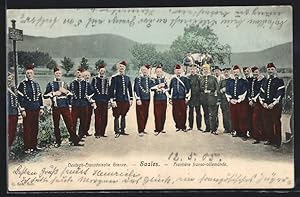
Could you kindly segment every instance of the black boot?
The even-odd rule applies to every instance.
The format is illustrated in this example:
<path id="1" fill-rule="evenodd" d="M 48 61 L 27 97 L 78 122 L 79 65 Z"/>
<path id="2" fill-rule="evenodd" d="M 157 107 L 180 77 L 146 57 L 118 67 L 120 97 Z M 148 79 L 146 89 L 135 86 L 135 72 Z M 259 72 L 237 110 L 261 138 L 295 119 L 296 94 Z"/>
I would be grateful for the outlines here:
<path id="1" fill-rule="evenodd" d="M 117 119 L 115 116 L 114 120 L 114 124 L 115 138 L 118 138 L 120 136 L 120 132 L 119 129 L 120 131 L 119 122 L 119 116 Z"/>
<path id="2" fill-rule="evenodd" d="M 121 119 L 121 123 L 120 134 L 123 135 L 130 135 L 126 133 L 125 134 L 126 122 L 125 116 L 122 116 Z"/>

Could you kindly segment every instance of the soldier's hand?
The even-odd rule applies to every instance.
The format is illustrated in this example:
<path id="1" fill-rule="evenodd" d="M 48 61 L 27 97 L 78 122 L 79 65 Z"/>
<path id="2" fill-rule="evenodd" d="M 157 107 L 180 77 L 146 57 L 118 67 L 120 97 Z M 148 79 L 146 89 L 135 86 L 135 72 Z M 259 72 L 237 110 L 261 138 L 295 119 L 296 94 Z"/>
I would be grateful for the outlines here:
<path id="1" fill-rule="evenodd" d="M 130 106 L 132 106 L 133 101 L 131 99 L 130 102 Z"/>
<path id="2" fill-rule="evenodd" d="M 185 100 L 186 105 L 189 101 L 189 99 L 185 99 Z"/>
<path id="3" fill-rule="evenodd" d="M 21 114 L 24 119 L 26 116 L 26 111 L 22 111 Z"/>
<path id="4" fill-rule="evenodd" d="M 229 101 L 233 104 L 236 104 L 237 102 L 237 100 L 236 99 L 232 99 Z"/>
<path id="5" fill-rule="evenodd" d="M 113 108 L 117 107 L 117 103 L 116 102 L 112 102 L 112 106 Z"/>
<path id="6" fill-rule="evenodd" d="M 253 106 L 253 101 L 251 99 L 249 102 L 250 107 L 251 106 Z"/>
<path id="7" fill-rule="evenodd" d="M 68 90 L 64 89 L 66 88 L 61 87 L 60 86 L 59 91 L 65 94 L 69 93 L 68 92 Z"/>
<path id="8" fill-rule="evenodd" d="M 40 109 L 40 114 L 41 116 L 44 112 L 44 110 L 42 109 Z"/>
<path id="9" fill-rule="evenodd" d="M 263 103 L 263 107 L 267 109 L 268 107 L 269 106 L 265 103 Z"/>
<path id="10" fill-rule="evenodd" d="M 216 104 L 217 106 L 221 104 L 221 102 L 217 102 Z"/>
<path id="11" fill-rule="evenodd" d="M 273 103 L 269 104 L 268 107 L 269 109 L 273 109 L 274 105 Z"/>
<path id="12" fill-rule="evenodd" d="M 55 93 L 54 91 L 54 96 L 60 96 L 62 93 L 63 92 L 57 91 Z"/>
<path id="13" fill-rule="evenodd" d="M 170 98 L 169 103 L 170 104 L 172 105 L 172 100 Z"/>
<path id="14" fill-rule="evenodd" d="M 95 110 L 97 106 L 96 107 L 96 103 L 93 102 L 91 105 Z"/>
<path id="15" fill-rule="evenodd" d="M 112 105 L 109 101 L 108 105 L 108 109 L 109 109 L 113 106 Z"/>
<path id="16" fill-rule="evenodd" d="M 137 100 L 136 103 L 138 105 L 142 105 L 142 101 L 141 100 Z"/>
<path id="17" fill-rule="evenodd" d="M 160 83 L 158 86 L 159 88 L 163 88 L 165 85 L 165 83 Z"/>

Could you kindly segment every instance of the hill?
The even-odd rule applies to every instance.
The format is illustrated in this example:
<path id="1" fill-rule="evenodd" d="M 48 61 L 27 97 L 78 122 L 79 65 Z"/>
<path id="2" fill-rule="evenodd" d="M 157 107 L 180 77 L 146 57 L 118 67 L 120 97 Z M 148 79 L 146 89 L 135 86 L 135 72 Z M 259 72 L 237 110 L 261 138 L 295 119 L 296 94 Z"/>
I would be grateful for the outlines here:
<path id="1" fill-rule="evenodd" d="M 274 63 L 277 67 L 284 68 L 291 68 L 293 65 L 293 46 L 292 42 L 288 42 L 290 43 L 286 43 L 269 48 L 266 49 L 261 51 L 255 52 L 253 52 L 233 53 L 231 59 L 231 64 L 236 64 L 244 66 L 244 65 L 253 66 L 251 65 L 263 66 L 270 62 L 274 62 Z"/>

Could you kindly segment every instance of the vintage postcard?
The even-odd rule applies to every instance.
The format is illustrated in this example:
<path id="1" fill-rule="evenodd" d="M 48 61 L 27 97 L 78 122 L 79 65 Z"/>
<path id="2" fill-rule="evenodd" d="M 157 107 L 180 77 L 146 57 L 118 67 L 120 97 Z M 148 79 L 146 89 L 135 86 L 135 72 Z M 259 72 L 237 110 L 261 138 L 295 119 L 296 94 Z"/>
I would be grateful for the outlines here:
<path id="1" fill-rule="evenodd" d="M 295 183 L 294 177 L 293 66 L 293 23 L 292 6 L 271 6 L 177 7 L 58 9 L 7 9 L 7 121 L 8 151 L 8 192 L 29 191 L 108 190 L 140 190 L 151 189 L 158 190 L 181 189 L 280 189 L 293 188 Z"/>

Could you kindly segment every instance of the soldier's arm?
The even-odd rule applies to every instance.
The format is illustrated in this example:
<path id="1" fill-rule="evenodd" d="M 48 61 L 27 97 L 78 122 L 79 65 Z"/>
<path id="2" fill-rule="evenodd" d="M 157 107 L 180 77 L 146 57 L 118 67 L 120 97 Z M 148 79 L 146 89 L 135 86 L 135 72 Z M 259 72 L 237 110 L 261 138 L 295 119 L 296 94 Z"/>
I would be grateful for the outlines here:
<path id="1" fill-rule="evenodd" d="M 24 88 L 23 83 L 20 83 L 17 89 L 17 97 L 20 105 L 20 109 L 21 113 L 23 111 L 25 111 L 24 104 L 24 94 L 23 90 Z"/>
<path id="2" fill-rule="evenodd" d="M 258 97 L 260 103 L 264 106 L 265 96 L 266 98 L 266 92 L 265 87 L 266 87 L 265 83 L 267 83 L 267 80 L 266 80 L 264 81 L 263 81 L 260 89 L 260 93 Z"/>
<path id="3" fill-rule="evenodd" d="M 173 88 L 174 78 L 172 78 L 170 82 L 168 92 L 168 93 L 170 99 L 172 95 L 171 94 Z"/>
<path id="4" fill-rule="evenodd" d="M 238 103 L 243 102 L 241 101 L 245 100 L 246 97 L 248 92 L 248 81 L 244 80 L 243 83 L 243 87 L 242 94 L 238 96 Z"/>
<path id="5" fill-rule="evenodd" d="M 230 90 L 231 88 L 231 81 L 227 81 L 226 86 L 225 95 L 228 101 L 229 103 L 232 97 Z"/>
<path id="6" fill-rule="evenodd" d="M 129 77 L 128 78 L 129 82 L 128 80 L 128 89 L 131 102 L 133 99 L 133 91 L 131 81 Z"/>
<path id="7" fill-rule="evenodd" d="M 95 88 L 96 80 L 94 77 L 91 82 L 92 93 L 93 92 L 94 93 L 92 97 L 92 99 L 95 99 L 96 89 Z"/>
<path id="8" fill-rule="evenodd" d="M 139 79 L 137 76 L 134 81 L 134 91 L 136 100 L 140 100 L 140 92 L 139 83 Z"/>
<path id="9" fill-rule="evenodd" d="M 43 96 L 44 99 L 48 99 L 53 97 L 52 87 L 51 86 L 50 82 L 49 82 L 46 87 L 46 89 Z"/>
<path id="10" fill-rule="evenodd" d="M 185 82 L 186 92 L 186 99 L 189 100 L 190 100 L 191 94 L 191 84 L 190 86 L 191 83 L 189 78 L 186 78 Z"/>
<path id="11" fill-rule="evenodd" d="M 150 90 L 152 91 L 156 91 L 158 89 L 158 85 L 155 81 L 155 79 L 151 79 L 152 82 L 151 83 Z"/>
<path id="12" fill-rule="evenodd" d="M 214 80 L 213 81 L 215 89 L 215 96 L 218 96 L 219 92 L 219 84 L 216 77 L 212 79 Z"/>
<path id="13" fill-rule="evenodd" d="M 44 107 L 43 102 L 42 95 L 41 91 L 40 91 L 39 98 L 40 109 L 43 109 Z M 40 90 L 40 87 L 40 86 L 37 82 L 37 89 Z"/>
<path id="14" fill-rule="evenodd" d="M 284 97 L 285 93 L 285 88 L 284 83 L 282 79 L 280 79 L 278 83 L 278 87 L 276 92 L 275 97 L 273 100 L 273 104 L 276 105 L 278 102 L 279 104 L 280 99 L 282 99 Z"/>
<path id="15" fill-rule="evenodd" d="M 117 88 L 115 88 L 116 84 L 115 81 L 115 77 L 111 77 L 110 85 L 109 88 L 110 86 L 109 91 L 109 95 L 111 100 L 111 104 L 112 103 L 116 101 L 115 89 Z"/>
<path id="16" fill-rule="evenodd" d="M 87 98 L 90 103 L 94 103 L 95 102 L 92 97 L 93 97 L 94 93 L 92 85 L 88 82 L 86 82 L 87 94 Z"/>

